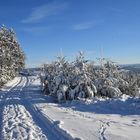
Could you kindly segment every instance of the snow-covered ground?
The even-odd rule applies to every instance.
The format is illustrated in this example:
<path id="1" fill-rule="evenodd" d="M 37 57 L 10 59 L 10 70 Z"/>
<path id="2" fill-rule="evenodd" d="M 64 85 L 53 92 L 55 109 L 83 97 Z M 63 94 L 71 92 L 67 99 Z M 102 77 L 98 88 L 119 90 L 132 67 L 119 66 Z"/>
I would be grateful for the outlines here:
<path id="1" fill-rule="evenodd" d="M 48 123 L 41 118 L 38 114 L 38 113 L 33 107 L 30 103 L 30 98 L 29 100 L 27 96 L 28 90 L 28 86 L 29 88 L 32 81 L 35 78 L 29 77 L 31 78 L 23 77 L 18 77 L 6 85 L 5 86 L 0 92 L 0 110 L 2 113 L 2 115 L 0 117 L 0 140 L 39 140 L 54 139 L 52 140 L 58 139 L 54 134 L 53 132 L 48 130 Z"/>
<path id="2" fill-rule="evenodd" d="M 59 104 L 52 98 L 44 95 L 40 91 L 40 83 L 38 78 L 34 76 L 28 77 L 19 77 L 15 78 L 12 82 L 8 83 L 0 92 L 0 111 L 3 113 L 0 117 L 0 139 L 3 140 L 40 140 L 44 140 L 48 139 L 52 140 L 57 139 L 73 139 L 96 140 L 140 140 L 140 99 L 135 99 L 129 98 L 125 96 L 121 99 L 103 100 L 105 99 L 96 99 L 93 101 L 75 101 Z"/>

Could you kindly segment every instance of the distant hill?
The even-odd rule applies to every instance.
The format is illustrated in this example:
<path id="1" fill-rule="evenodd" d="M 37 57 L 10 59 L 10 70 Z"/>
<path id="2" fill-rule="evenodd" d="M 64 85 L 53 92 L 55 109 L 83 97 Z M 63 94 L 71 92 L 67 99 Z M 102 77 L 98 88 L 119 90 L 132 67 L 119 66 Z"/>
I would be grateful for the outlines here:
<path id="1" fill-rule="evenodd" d="M 125 65 L 121 65 L 121 68 L 128 70 L 129 70 L 140 73 L 140 64 L 127 64 Z"/>

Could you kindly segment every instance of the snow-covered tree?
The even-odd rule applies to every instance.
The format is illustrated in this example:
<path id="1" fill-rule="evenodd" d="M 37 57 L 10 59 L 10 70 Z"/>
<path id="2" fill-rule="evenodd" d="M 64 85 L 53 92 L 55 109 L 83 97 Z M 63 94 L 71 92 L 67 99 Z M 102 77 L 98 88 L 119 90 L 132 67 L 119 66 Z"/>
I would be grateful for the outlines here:
<path id="1" fill-rule="evenodd" d="M 22 50 L 21 49 L 19 44 L 16 39 L 15 34 L 13 30 L 14 29 L 8 29 L 4 26 L 3 25 L 0 29 L 0 86 L 1 86 L 9 80 L 15 77 L 17 71 L 24 67 L 24 64 L 25 56 Z"/>
<path id="2" fill-rule="evenodd" d="M 67 61 L 65 57 L 57 57 L 57 60 L 49 64 L 44 65 L 43 72 L 44 70 L 45 77 L 42 81 L 44 86 L 44 90 L 45 94 L 53 95 L 57 98 L 59 102 L 68 100 L 72 100 L 84 98 L 85 99 L 90 98 L 91 100 L 95 96 L 114 97 L 119 97 L 123 94 L 126 94 L 131 96 L 135 96 L 139 93 L 140 83 L 140 75 L 133 73 L 128 72 L 119 68 L 115 63 L 109 60 L 104 58 L 98 59 L 100 63 L 100 65 L 95 67 L 93 62 L 85 59 L 84 55 L 81 51 L 73 62 L 71 62 Z"/>

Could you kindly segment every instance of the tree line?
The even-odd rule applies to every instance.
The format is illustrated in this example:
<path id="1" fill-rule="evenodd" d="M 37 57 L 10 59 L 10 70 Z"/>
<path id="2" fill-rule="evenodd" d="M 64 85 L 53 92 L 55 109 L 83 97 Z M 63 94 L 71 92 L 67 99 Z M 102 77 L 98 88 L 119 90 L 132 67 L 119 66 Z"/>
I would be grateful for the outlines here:
<path id="1" fill-rule="evenodd" d="M 84 55 L 81 51 L 74 61 L 70 62 L 64 57 L 58 57 L 56 58 L 58 59 L 51 63 L 45 64 L 42 70 L 42 73 L 41 80 L 43 88 L 43 92 L 48 95 L 55 96 L 58 100 L 59 102 L 69 100 L 84 99 L 98 97 L 111 97 L 109 98 L 115 97 L 119 97 L 125 94 L 132 96 L 140 96 L 139 94 L 140 82 L 140 75 L 136 73 L 129 71 L 124 70 L 122 69 L 113 62 L 110 60 L 103 58 L 98 59 L 96 60 L 100 62 L 98 66 L 93 63 L 93 61 L 87 60 L 85 59 Z"/>

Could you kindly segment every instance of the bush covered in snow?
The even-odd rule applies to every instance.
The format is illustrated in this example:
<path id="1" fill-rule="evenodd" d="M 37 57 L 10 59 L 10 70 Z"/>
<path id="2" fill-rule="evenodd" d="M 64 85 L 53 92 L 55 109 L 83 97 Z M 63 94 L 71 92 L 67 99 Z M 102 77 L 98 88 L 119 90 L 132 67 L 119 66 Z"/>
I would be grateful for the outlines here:
<path id="1" fill-rule="evenodd" d="M 1 86 L 7 82 L 9 80 L 15 77 L 17 71 L 22 68 L 24 67 L 24 61 L 25 57 L 23 51 L 21 49 L 19 44 L 16 39 L 14 31 L 12 29 L 8 29 L 4 26 L 3 25 L 0 29 L 0 86 Z"/>
<path id="2" fill-rule="evenodd" d="M 90 61 L 85 59 L 84 55 L 81 51 L 75 61 L 71 62 L 68 62 L 65 57 L 58 57 L 56 61 L 51 63 L 52 64 L 45 64 L 43 68 L 43 73 L 44 75 L 41 81 L 43 86 L 43 92 L 46 94 L 54 96 L 58 99 L 59 102 L 68 100 L 72 100 L 84 98 L 84 99 L 88 98 L 92 98 L 96 96 L 103 96 L 112 98 L 113 97 L 118 97 L 122 95 L 123 94 L 132 95 L 130 96 L 135 96 L 140 93 L 139 92 L 138 90 L 140 86 L 140 76 L 137 74 L 124 71 L 121 69 L 111 61 L 103 58 L 99 60 L 100 66 L 94 66 L 94 63 Z"/>

